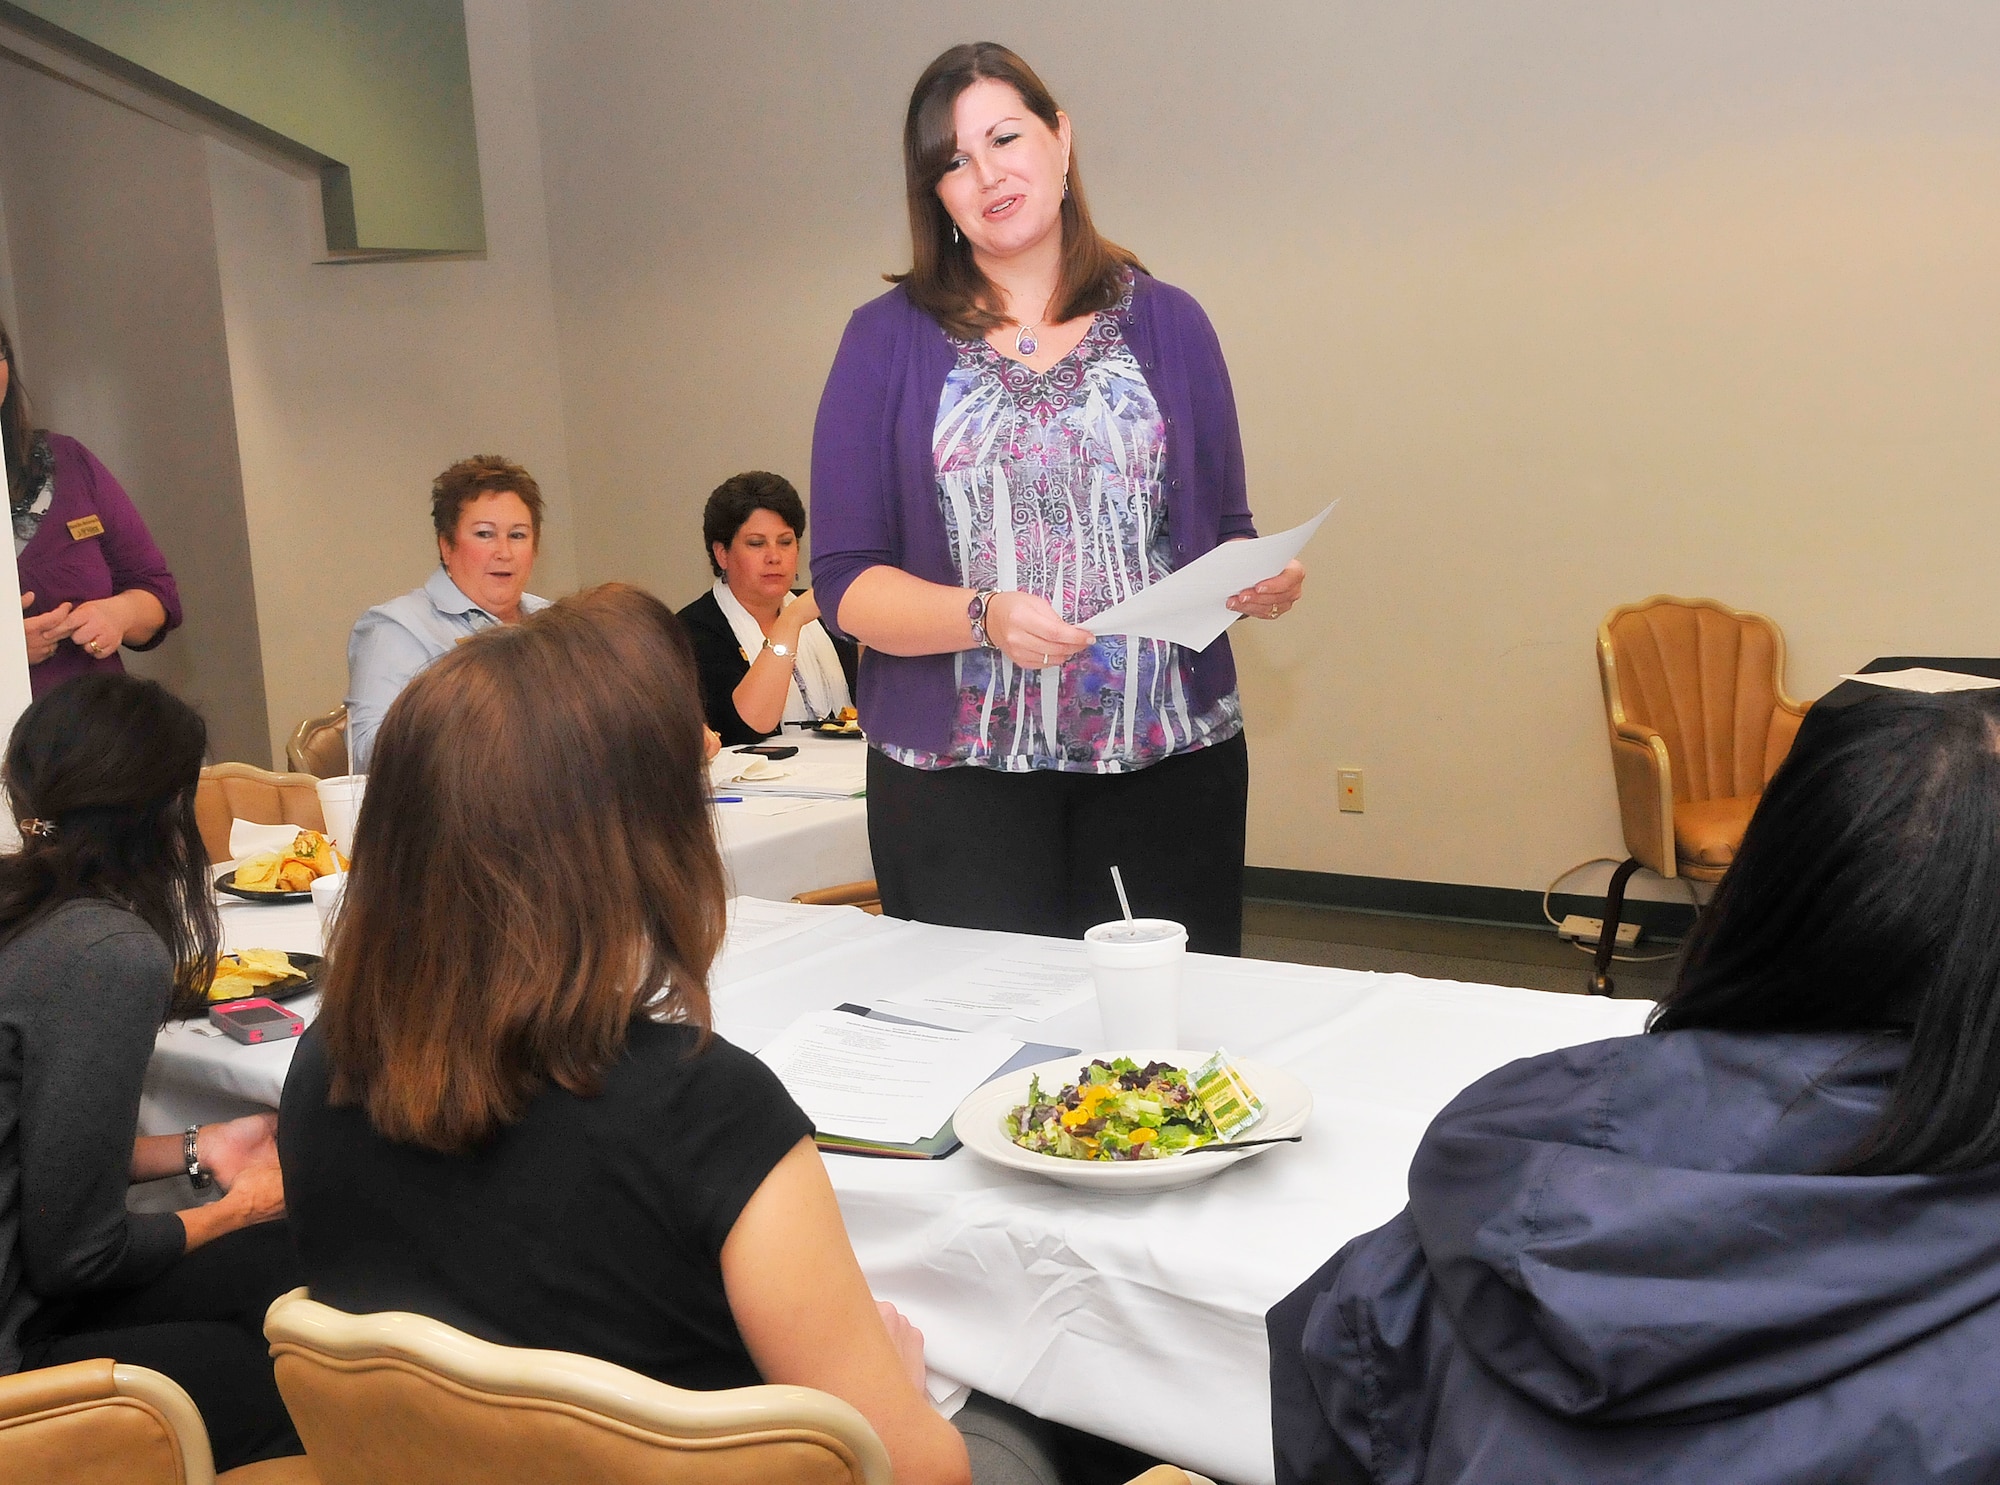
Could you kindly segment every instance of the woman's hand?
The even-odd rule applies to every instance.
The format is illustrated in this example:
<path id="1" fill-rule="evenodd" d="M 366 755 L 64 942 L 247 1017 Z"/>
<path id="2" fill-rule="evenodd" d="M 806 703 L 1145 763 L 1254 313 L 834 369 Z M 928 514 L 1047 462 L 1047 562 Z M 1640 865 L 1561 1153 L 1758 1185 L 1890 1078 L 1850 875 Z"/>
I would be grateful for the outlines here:
<path id="1" fill-rule="evenodd" d="M 109 597 L 77 603 L 71 611 L 71 640 L 94 657 L 112 656 L 126 642 L 141 644 L 151 639 L 166 622 L 165 610 L 158 597 L 146 590 L 134 588 Z"/>
<path id="2" fill-rule="evenodd" d="M 1030 669 L 1059 665 L 1096 642 L 1092 632 L 1062 620 L 1047 600 L 1034 593 L 1012 590 L 995 593 L 986 608 L 986 633 L 1013 664 Z"/>
<path id="3" fill-rule="evenodd" d="M 1227 601 L 1227 607 L 1246 616 L 1268 620 L 1280 617 L 1301 599 L 1305 577 L 1305 566 L 1300 560 L 1293 559 L 1276 575 L 1238 593 Z"/>
<path id="4" fill-rule="evenodd" d="M 32 666 L 47 660 L 61 641 L 69 635 L 73 626 L 70 622 L 72 605 L 64 602 L 47 613 L 24 619 L 28 663 Z M 31 591 L 22 595 L 23 612 L 34 603 L 36 595 Z"/>
<path id="5" fill-rule="evenodd" d="M 251 1166 L 277 1161 L 275 1140 L 277 1118 L 275 1113 L 261 1113 L 226 1122 L 202 1126 L 197 1133 L 197 1156 L 202 1166 L 211 1173 L 226 1193 L 234 1188 L 240 1175 Z"/>
<path id="6" fill-rule="evenodd" d="M 922 1333 L 892 1304 L 886 1301 L 876 1300 L 876 1306 L 906 1374 L 919 1392 L 926 1389 L 926 1370 L 924 1362 L 924 1341 Z"/>
<path id="7" fill-rule="evenodd" d="M 805 626 L 818 619 L 820 614 L 813 591 L 809 588 L 793 598 L 781 611 L 777 624 L 788 624 L 794 634 L 801 632 Z"/>
<path id="8" fill-rule="evenodd" d="M 284 1217 L 286 1208 L 281 1167 L 275 1157 L 247 1167 L 239 1172 L 234 1185 L 216 1206 L 235 1209 L 236 1226 L 248 1226 Z"/>
<path id="9" fill-rule="evenodd" d="M 720 753 L 722 744 L 719 734 L 714 730 L 704 726 L 704 761 L 712 760 Z"/>

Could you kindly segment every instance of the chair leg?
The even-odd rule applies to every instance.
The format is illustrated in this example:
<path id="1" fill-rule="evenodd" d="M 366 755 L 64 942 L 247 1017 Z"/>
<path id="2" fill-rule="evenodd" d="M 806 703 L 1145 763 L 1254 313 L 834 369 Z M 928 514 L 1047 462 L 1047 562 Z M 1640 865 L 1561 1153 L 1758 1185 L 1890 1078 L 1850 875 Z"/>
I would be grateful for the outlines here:
<path id="1" fill-rule="evenodd" d="M 1607 888 L 1604 919 L 1589 985 L 1590 993 L 1607 996 L 1613 994 L 1613 983 L 1608 972 L 1616 942 L 1617 932 L 1621 920 L 1624 897 L 1629 880 L 1641 863 L 1635 858 L 1628 858 L 1615 871 Z"/>

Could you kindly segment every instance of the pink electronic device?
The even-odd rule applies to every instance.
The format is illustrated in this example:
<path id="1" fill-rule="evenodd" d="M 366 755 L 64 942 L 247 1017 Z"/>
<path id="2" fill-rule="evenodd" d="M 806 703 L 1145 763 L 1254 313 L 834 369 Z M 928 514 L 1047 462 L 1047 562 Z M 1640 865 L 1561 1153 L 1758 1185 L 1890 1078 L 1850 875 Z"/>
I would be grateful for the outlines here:
<path id="1" fill-rule="evenodd" d="M 294 1038 L 302 1034 L 305 1024 L 302 1018 L 269 998 L 251 997 L 212 1006 L 208 1013 L 210 1022 L 231 1038 L 246 1044 L 256 1044 Z"/>

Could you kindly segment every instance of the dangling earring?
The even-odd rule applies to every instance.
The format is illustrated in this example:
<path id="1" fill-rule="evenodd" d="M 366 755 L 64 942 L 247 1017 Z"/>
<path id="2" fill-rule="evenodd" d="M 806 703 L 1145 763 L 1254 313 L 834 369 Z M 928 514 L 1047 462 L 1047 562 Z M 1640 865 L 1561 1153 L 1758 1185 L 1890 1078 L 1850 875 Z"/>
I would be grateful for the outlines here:
<path id="1" fill-rule="evenodd" d="M 960 233 L 957 224 L 954 222 L 951 228 L 951 239 L 953 244 L 956 245 L 960 243 Z"/>
<path id="2" fill-rule="evenodd" d="M 1070 195 L 1069 178 L 1066 170 L 1063 177 L 1063 189 L 1062 191 L 1063 199 L 1067 200 Z"/>

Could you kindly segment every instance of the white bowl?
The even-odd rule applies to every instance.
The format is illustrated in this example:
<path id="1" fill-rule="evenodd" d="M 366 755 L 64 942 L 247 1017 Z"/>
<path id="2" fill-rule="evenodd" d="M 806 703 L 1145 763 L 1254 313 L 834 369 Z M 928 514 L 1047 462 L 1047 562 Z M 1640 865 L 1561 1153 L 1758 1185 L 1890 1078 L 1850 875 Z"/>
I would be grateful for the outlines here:
<path id="1" fill-rule="evenodd" d="M 1137 1192 L 1159 1191 L 1190 1185 L 1213 1177 L 1233 1165 L 1284 1145 L 1255 1146 L 1235 1152 L 1191 1152 L 1155 1159 L 1117 1162 L 1074 1160 L 1032 1151 L 1015 1144 L 1004 1129 L 1010 1111 L 1025 1102 L 1030 1080 L 1039 1075 L 1046 1093 L 1071 1085 L 1092 1056 L 1080 1054 L 1013 1071 L 982 1086 L 963 1100 L 954 1115 L 954 1132 L 966 1149 L 997 1165 L 1081 1188 Z M 1297 1078 L 1276 1066 L 1232 1055 L 1232 1061 L 1265 1105 L 1265 1116 L 1240 1135 L 1251 1141 L 1301 1133 L 1314 1108 L 1311 1090 Z M 1151 1061 L 1167 1062 L 1191 1073 L 1210 1057 L 1213 1051 L 1149 1050 L 1096 1054 L 1108 1062 L 1123 1054 L 1142 1066 Z"/>

